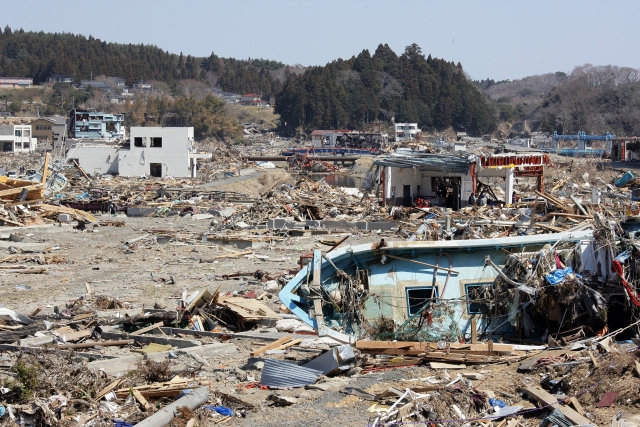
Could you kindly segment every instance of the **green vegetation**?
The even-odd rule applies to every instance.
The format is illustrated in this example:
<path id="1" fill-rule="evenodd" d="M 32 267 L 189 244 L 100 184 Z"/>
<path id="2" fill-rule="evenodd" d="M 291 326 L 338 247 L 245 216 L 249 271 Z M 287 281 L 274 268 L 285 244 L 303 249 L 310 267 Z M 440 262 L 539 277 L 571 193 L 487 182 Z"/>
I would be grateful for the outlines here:
<path id="1" fill-rule="evenodd" d="M 53 74 L 68 74 L 79 80 L 100 75 L 122 77 L 128 85 L 140 80 L 156 80 L 171 84 L 178 80 L 191 79 L 206 81 L 210 77 L 209 73 L 220 76 L 218 83 L 223 90 L 244 93 L 252 92 L 262 93 L 266 100 L 281 88 L 278 81 L 268 72 L 284 66 L 281 62 L 263 59 L 248 61 L 221 58 L 213 53 L 205 58 L 172 54 L 153 45 L 108 43 L 99 39 L 66 33 L 26 32 L 22 30 L 13 33 L 8 25 L 0 34 L 0 76 L 21 76 L 33 78 L 36 84 L 44 82 L 47 77 Z"/>
<path id="2" fill-rule="evenodd" d="M 372 57 L 367 49 L 346 61 L 341 59 L 332 62 L 323 67 L 311 67 L 301 76 L 288 73 L 282 90 L 276 98 L 275 112 L 281 115 L 281 126 L 290 133 L 294 133 L 296 128 L 301 127 L 306 131 L 316 128 L 365 128 L 368 124 L 379 120 L 390 121 L 393 117 L 396 122 L 416 122 L 424 129 L 453 127 L 474 134 L 489 132 L 495 128 L 496 121 L 493 109 L 477 88 L 465 77 L 461 65 L 423 55 L 420 47 L 415 44 L 407 47 L 402 55 L 397 56 L 388 45 L 379 45 Z"/>
<path id="3" fill-rule="evenodd" d="M 40 365 L 34 360 L 29 360 L 21 359 L 13 366 L 16 373 L 16 380 L 20 388 L 21 398 L 27 401 L 31 396 L 38 383 L 38 376 L 41 370 Z"/>
<path id="4" fill-rule="evenodd" d="M 259 58 L 260 59 L 255 59 L 251 61 L 251 64 L 255 67 L 260 68 L 264 68 L 268 70 L 275 70 L 281 68 L 282 68 L 286 65 L 281 62 L 272 60 L 270 60 Z"/>
<path id="5" fill-rule="evenodd" d="M 173 99 L 167 96 L 149 96 L 145 99 L 140 96 L 136 98 L 130 103 L 124 105 L 122 109 L 125 114 L 126 126 L 193 126 L 195 137 L 199 139 L 214 137 L 221 139 L 234 139 L 240 136 L 241 130 L 240 125 L 226 114 L 225 103 L 210 93 L 201 98 L 194 95 L 177 97 Z"/>

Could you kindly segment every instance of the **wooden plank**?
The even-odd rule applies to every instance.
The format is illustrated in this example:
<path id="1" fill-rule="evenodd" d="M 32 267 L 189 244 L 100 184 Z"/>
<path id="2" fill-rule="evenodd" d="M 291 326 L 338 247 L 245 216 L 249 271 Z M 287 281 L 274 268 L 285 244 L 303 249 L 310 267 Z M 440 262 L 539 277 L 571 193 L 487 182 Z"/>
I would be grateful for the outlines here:
<path id="1" fill-rule="evenodd" d="M 544 405 L 551 405 L 555 408 L 561 411 L 566 418 L 573 423 L 579 425 L 587 425 L 591 424 L 591 421 L 585 417 L 581 415 L 575 410 L 566 406 L 560 405 L 556 397 L 547 392 L 539 386 L 534 385 L 523 388 L 523 391 Z"/>
<path id="2" fill-rule="evenodd" d="M 39 314 L 43 307 L 38 307 L 37 309 L 32 312 L 29 316 L 30 317 L 34 317 L 38 314 Z"/>
<path id="3" fill-rule="evenodd" d="M 477 344 L 477 322 L 476 318 L 472 318 L 474 319 L 471 319 L 471 343 L 473 344 Z"/>
<path id="4" fill-rule="evenodd" d="M 291 337 L 290 336 L 286 336 L 284 337 L 279 339 L 266 345 L 255 350 L 250 353 L 251 356 L 257 356 L 264 353 L 268 350 L 272 350 L 286 343 L 291 341 Z"/>
<path id="5" fill-rule="evenodd" d="M 49 169 L 50 154 L 51 153 L 47 152 L 45 158 L 44 166 L 42 176 L 41 183 L 45 185 L 46 185 Z"/>
<path id="6" fill-rule="evenodd" d="M 569 399 L 569 403 L 579 414 L 584 415 L 585 413 L 584 409 L 583 408 L 577 399 L 573 396 Z"/>
<path id="7" fill-rule="evenodd" d="M 595 368 L 598 368 L 598 364 L 592 352 L 589 349 L 588 354 Z M 636 368 L 638 368 L 638 363 L 636 360 Z M 640 369 L 638 372 L 640 377 Z"/>
<path id="8" fill-rule="evenodd" d="M 94 399 L 96 401 L 98 401 L 108 393 L 117 387 L 124 379 L 122 378 L 114 381 L 104 388 L 98 393 Z"/>
<path id="9" fill-rule="evenodd" d="M 136 331 L 129 334 L 130 335 L 140 335 L 144 333 L 160 327 L 163 326 L 164 322 L 161 321 L 149 326 Z"/>
<path id="10" fill-rule="evenodd" d="M 134 389 L 130 391 L 136 399 L 143 407 L 145 411 L 149 412 L 153 411 L 154 408 L 146 399 L 141 393 L 140 391 Z"/>
<path id="11" fill-rule="evenodd" d="M 73 320 L 74 321 L 82 320 L 87 319 L 94 317 L 94 313 L 87 313 L 85 314 L 81 314 L 74 317 Z"/>
<path id="12" fill-rule="evenodd" d="M 295 340 L 294 340 L 279 346 L 273 349 L 274 350 L 282 350 L 298 344 L 302 342 L 302 339 L 297 339 Z"/>
<path id="13" fill-rule="evenodd" d="M 433 369 L 466 369 L 466 365 L 462 364 L 456 364 L 437 362 L 430 362 L 430 367 Z"/>
<path id="14" fill-rule="evenodd" d="M 179 396 L 186 387 L 169 389 L 153 390 L 144 390 L 140 391 L 141 395 L 146 398 L 159 397 L 170 397 Z M 129 392 L 123 393 L 117 392 L 116 394 L 118 398 L 126 398 Z"/>
<path id="15" fill-rule="evenodd" d="M 18 195 L 25 189 L 30 192 L 30 191 L 37 190 L 41 190 L 42 188 L 42 184 L 33 184 L 35 185 L 30 185 L 22 187 L 18 187 L 7 190 L 1 190 L 0 193 L 0 197 L 11 196 Z"/>

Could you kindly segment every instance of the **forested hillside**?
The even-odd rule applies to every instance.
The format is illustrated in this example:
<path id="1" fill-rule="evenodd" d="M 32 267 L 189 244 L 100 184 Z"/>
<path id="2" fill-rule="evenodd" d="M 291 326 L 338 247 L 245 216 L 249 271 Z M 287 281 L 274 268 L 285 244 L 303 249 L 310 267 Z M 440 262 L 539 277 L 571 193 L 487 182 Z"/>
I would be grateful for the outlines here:
<path id="1" fill-rule="evenodd" d="M 420 47 L 415 44 L 407 47 L 402 55 L 397 56 L 389 46 L 380 44 L 372 56 L 367 49 L 348 60 L 337 60 L 323 66 L 309 68 L 303 75 L 288 74 L 280 94 L 276 98 L 276 111 L 281 117 L 282 125 L 290 131 L 300 127 L 306 131 L 316 128 L 363 128 L 369 123 L 379 120 L 389 121 L 394 117 L 396 122 L 417 122 L 423 129 L 444 128 L 452 126 L 457 130 L 464 130 L 472 134 L 480 134 L 492 131 L 496 125 L 494 110 L 479 90 L 466 77 L 460 64 L 424 56 Z"/>
<path id="2" fill-rule="evenodd" d="M 78 80 L 100 75 L 122 77 L 129 84 L 142 79 L 168 83 L 173 96 L 180 96 L 176 82 L 185 80 L 200 81 L 233 93 L 259 93 L 265 101 L 276 101 L 276 113 L 281 115 L 281 130 L 292 133 L 298 130 L 308 131 L 318 128 L 368 128 L 370 123 L 377 121 L 417 122 L 424 130 L 451 127 L 477 135 L 494 130 L 496 123 L 494 109 L 479 90 L 466 77 L 460 65 L 423 55 L 419 46 L 412 44 L 399 56 L 386 45 L 380 45 L 372 56 L 367 49 L 348 60 L 339 59 L 323 66 L 309 68 L 303 73 L 274 60 L 258 59 L 241 60 L 219 57 L 213 53 L 203 58 L 166 52 L 156 46 L 110 43 L 82 35 L 13 31 L 7 26 L 0 34 L 0 76 L 15 76 L 32 77 L 35 83 L 42 83 L 50 74 L 70 74 Z"/>
<path id="3" fill-rule="evenodd" d="M 35 83 L 43 83 L 50 74 L 70 74 L 78 80 L 100 75 L 120 77 L 124 79 L 130 84 L 137 80 L 155 80 L 169 83 L 184 79 L 193 79 L 207 81 L 214 85 L 219 85 L 223 90 L 238 93 L 246 93 L 251 92 L 262 93 L 266 100 L 280 90 L 280 81 L 270 75 L 274 70 L 285 67 L 281 62 L 259 59 L 247 61 L 219 57 L 213 53 L 208 57 L 203 58 L 173 54 L 151 45 L 142 45 L 108 43 L 92 37 L 87 38 L 81 35 L 37 32 L 12 31 L 8 25 L 0 34 L 0 76 L 13 76 L 32 77 Z"/>

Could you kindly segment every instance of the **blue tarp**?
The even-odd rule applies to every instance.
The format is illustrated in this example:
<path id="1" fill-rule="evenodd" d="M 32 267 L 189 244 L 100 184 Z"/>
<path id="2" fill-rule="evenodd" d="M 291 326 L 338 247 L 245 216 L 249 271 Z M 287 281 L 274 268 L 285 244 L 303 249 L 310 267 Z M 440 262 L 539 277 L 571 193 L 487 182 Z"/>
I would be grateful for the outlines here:
<path id="1" fill-rule="evenodd" d="M 565 276 L 573 273 L 572 267 L 568 267 L 564 269 L 557 269 L 553 272 L 547 275 L 546 276 L 546 280 L 552 285 L 556 285 L 560 283 L 564 280 Z"/>

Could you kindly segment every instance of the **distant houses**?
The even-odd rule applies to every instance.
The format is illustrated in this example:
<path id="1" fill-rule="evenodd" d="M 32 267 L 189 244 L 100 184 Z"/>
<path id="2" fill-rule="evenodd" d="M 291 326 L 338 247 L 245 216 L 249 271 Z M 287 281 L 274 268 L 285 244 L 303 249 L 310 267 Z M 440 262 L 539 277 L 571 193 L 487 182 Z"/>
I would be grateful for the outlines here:
<path id="1" fill-rule="evenodd" d="M 0 88 L 28 88 L 33 86 L 33 79 L 24 77 L 0 77 Z"/>

